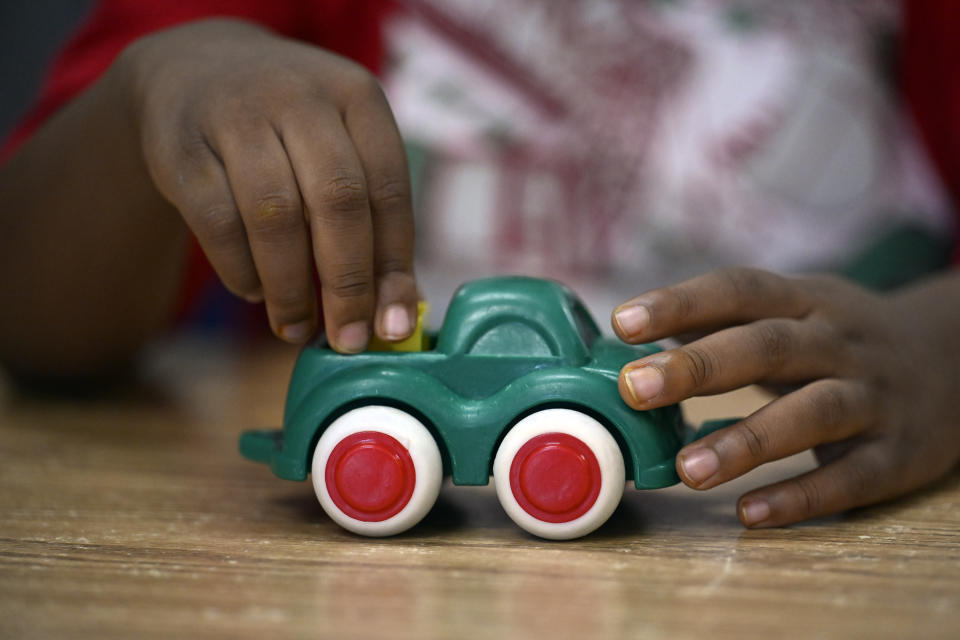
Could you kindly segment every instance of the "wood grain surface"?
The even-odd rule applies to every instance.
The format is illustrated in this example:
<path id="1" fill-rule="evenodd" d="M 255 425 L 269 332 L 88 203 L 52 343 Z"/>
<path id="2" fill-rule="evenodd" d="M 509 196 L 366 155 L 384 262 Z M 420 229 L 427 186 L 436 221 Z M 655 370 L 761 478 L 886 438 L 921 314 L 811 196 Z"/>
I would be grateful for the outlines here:
<path id="1" fill-rule="evenodd" d="M 284 393 L 295 351 L 277 347 L 237 348 L 182 339 L 155 351 L 145 362 L 143 382 L 98 398 L 64 399 L 2 392 L 0 403 L 0 638 L 265 637 L 342 638 L 658 638 L 697 637 L 960 638 L 960 474 L 901 501 L 785 529 L 747 532 L 734 518 L 735 499 L 745 489 L 811 468 L 812 458 L 805 454 L 762 468 L 745 478 L 702 494 L 682 487 L 650 492 L 628 489 L 621 507 L 604 527 L 585 539 L 561 543 L 538 540 L 517 529 L 499 508 L 493 488 L 445 487 L 433 512 L 411 532 L 385 540 L 363 539 L 338 529 L 321 511 L 308 484 L 278 480 L 263 466 L 243 461 L 235 450 L 241 429 L 279 424 Z M 697 400 L 685 409 L 695 419 L 744 413 L 766 401 L 758 391 Z"/>

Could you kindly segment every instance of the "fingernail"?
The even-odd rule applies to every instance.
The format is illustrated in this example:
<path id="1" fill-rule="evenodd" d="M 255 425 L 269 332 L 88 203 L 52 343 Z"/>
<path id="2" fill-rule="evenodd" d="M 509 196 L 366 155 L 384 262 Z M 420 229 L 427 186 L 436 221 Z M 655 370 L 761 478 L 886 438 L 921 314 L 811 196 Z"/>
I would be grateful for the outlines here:
<path id="1" fill-rule="evenodd" d="M 663 391 L 664 382 L 662 374 L 656 367 L 649 366 L 634 369 L 628 372 L 626 377 L 629 388 L 635 400 L 639 402 L 645 402 L 659 395 Z"/>
<path id="2" fill-rule="evenodd" d="M 244 300 L 250 303 L 256 304 L 264 301 L 264 297 L 262 291 L 258 291 L 253 293 L 247 294 L 243 296 Z"/>
<path id="3" fill-rule="evenodd" d="M 698 486 L 714 475 L 719 470 L 719 459 L 716 453 L 712 448 L 702 447 L 693 450 L 680 456 L 680 462 L 684 475 Z"/>
<path id="4" fill-rule="evenodd" d="M 341 351 L 352 353 L 356 353 L 362 351 L 367 345 L 369 338 L 368 324 L 363 321 L 358 321 L 342 326 L 337 336 L 337 345 Z"/>
<path id="5" fill-rule="evenodd" d="M 303 321 L 298 323 L 287 325 L 282 325 L 280 328 L 281 337 L 286 341 L 293 343 L 302 343 L 309 337 L 311 330 L 310 322 Z"/>
<path id="6" fill-rule="evenodd" d="M 383 327 L 384 337 L 388 339 L 400 339 L 406 337 L 410 331 L 410 319 L 406 309 L 402 304 L 391 304 L 386 309 L 383 316 Z"/>
<path id="7" fill-rule="evenodd" d="M 744 502 L 741 507 L 741 518 L 744 523 L 749 526 L 765 521 L 770 517 L 771 510 L 766 501 L 753 499 Z"/>
<path id="8" fill-rule="evenodd" d="M 622 333 L 626 335 L 634 335 L 639 334 L 646 330 L 650 323 L 650 315 L 649 311 L 645 306 L 639 305 L 632 305 L 618 309 L 614 315 L 615 320 Z"/>

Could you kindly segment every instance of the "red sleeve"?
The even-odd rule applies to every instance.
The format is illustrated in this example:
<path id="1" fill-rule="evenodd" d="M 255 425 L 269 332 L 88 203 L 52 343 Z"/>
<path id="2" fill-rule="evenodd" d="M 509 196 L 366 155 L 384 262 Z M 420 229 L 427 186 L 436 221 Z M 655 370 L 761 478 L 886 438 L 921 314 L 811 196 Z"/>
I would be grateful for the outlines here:
<path id="1" fill-rule="evenodd" d="M 949 192 L 960 223 L 960 37 L 956 34 L 960 22 L 960 3 L 955 0 L 905 0 L 902 68 L 904 93 L 930 155 Z M 960 263 L 960 243 L 955 260 Z"/>
<path id="2" fill-rule="evenodd" d="M 382 58 L 381 26 L 388 13 L 394 9 L 392 0 L 187 0 L 149 1 L 145 0 L 100 0 L 93 11 L 55 59 L 37 100 L 25 118 L 0 147 L 0 166 L 54 113 L 99 78 L 124 48 L 139 37 L 158 30 L 198 19 L 219 16 L 237 17 L 261 24 L 283 35 L 314 43 L 353 59 L 375 72 L 379 71 Z M 195 241 L 191 249 L 178 318 L 193 306 L 215 275 Z"/>

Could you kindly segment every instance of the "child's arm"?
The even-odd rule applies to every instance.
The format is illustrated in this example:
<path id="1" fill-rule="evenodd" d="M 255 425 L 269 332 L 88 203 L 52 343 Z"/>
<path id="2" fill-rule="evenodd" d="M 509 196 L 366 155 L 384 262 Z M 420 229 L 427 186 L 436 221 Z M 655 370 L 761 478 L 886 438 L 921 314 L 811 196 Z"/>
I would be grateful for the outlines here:
<path id="1" fill-rule="evenodd" d="M 0 360 L 16 369 L 48 373 L 80 373 L 122 361 L 169 320 L 182 276 L 188 229 L 193 232 L 226 287 L 248 300 L 264 299 L 274 333 L 291 342 L 304 342 L 317 327 L 319 311 L 311 273 L 319 272 L 324 322 L 333 346 L 342 351 L 362 351 L 373 328 L 385 339 L 409 336 L 418 298 L 412 265 L 413 226 L 408 175 L 400 137 L 378 82 L 359 65 L 314 47 L 281 38 L 248 23 L 213 19 L 157 33 L 132 44 L 96 84 L 51 119 L 0 172 Z"/>
<path id="2" fill-rule="evenodd" d="M 630 363 L 620 374 L 621 395 L 632 408 L 649 409 L 696 396 L 723 392 L 754 383 L 795 388 L 739 423 L 686 446 L 678 456 L 678 470 L 685 484 L 705 490 L 739 476 L 761 464 L 814 447 L 822 467 L 804 475 L 752 491 L 740 498 L 738 512 L 745 525 L 762 527 L 783 525 L 891 498 L 917 488 L 947 473 L 960 459 L 960 275 L 958 270 L 889 296 L 875 295 L 842 280 L 827 277 L 787 278 L 756 270 L 738 269 L 711 273 L 674 286 L 648 292 L 622 305 L 614 312 L 613 329 L 627 342 L 644 342 L 689 332 L 706 335 L 686 345 Z"/>

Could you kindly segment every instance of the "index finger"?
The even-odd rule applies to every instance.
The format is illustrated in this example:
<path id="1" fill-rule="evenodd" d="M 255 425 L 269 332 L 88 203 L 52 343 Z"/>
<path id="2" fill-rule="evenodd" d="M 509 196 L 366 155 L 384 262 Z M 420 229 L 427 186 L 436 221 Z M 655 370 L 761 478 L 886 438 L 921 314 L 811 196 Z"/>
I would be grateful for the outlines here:
<path id="1" fill-rule="evenodd" d="M 798 281 L 757 269 L 745 268 L 732 268 L 712 272 L 675 285 L 647 292 L 617 307 L 612 314 L 611 324 L 618 337 L 627 342 L 649 342 L 683 333 L 714 329 L 774 317 L 799 318 L 809 313 L 809 303 Z"/>

